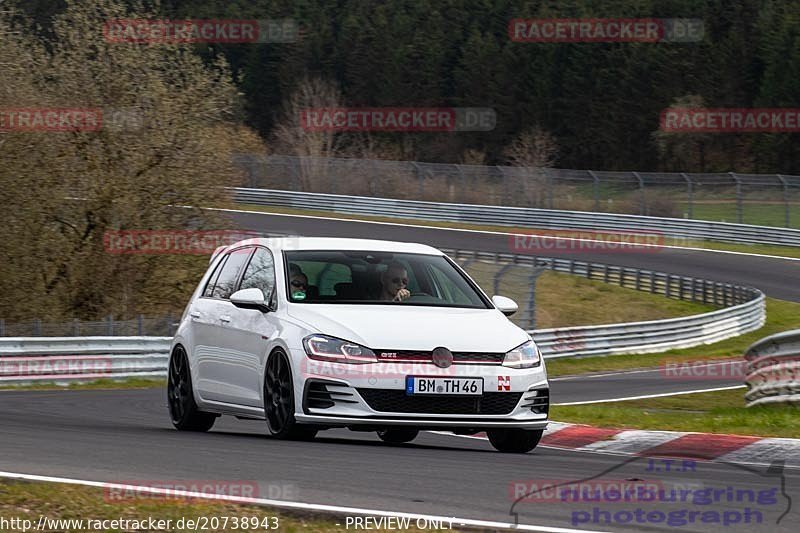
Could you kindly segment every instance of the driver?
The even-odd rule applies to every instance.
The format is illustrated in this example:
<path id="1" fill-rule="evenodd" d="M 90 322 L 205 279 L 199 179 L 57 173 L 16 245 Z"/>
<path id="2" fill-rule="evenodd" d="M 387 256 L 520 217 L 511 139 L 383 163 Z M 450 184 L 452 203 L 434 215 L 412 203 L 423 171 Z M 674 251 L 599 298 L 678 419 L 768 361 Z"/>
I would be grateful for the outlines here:
<path id="1" fill-rule="evenodd" d="M 380 299 L 387 301 L 403 301 L 412 295 L 408 288 L 408 276 L 407 271 L 399 262 L 393 262 L 388 265 L 387 270 L 382 273 L 380 282 L 382 286 Z"/>

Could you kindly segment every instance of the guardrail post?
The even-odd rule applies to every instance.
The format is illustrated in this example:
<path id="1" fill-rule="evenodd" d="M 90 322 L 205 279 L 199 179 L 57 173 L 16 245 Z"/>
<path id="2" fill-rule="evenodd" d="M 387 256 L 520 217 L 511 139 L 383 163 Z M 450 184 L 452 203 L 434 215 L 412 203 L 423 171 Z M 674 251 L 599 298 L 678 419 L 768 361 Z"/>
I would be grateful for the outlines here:
<path id="1" fill-rule="evenodd" d="M 609 281 L 609 265 L 604 263 L 603 268 L 603 277 L 604 283 L 608 283 Z"/>
<path id="2" fill-rule="evenodd" d="M 636 290 L 640 290 L 641 284 L 641 270 L 637 269 L 636 271 L 635 284 L 635 288 Z"/>
<path id="3" fill-rule="evenodd" d="M 533 266 L 529 278 L 528 308 L 527 312 L 528 322 L 526 329 L 531 330 L 536 328 L 536 317 L 535 313 L 536 309 L 535 300 L 537 278 L 548 269 L 545 267 L 539 267 Z"/>
<path id="4" fill-rule="evenodd" d="M 500 294 L 499 286 L 502 278 L 508 270 L 514 266 L 513 262 L 505 265 L 498 271 L 497 271 L 493 277 L 493 287 L 494 295 Z"/>
<path id="5" fill-rule="evenodd" d="M 412 161 L 411 163 L 414 168 L 416 172 L 418 183 L 418 199 L 423 201 L 424 197 L 424 173 L 420 167 L 417 163 Z"/>
<path id="6" fill-rule="evenodd" d="M 656 293 L 655 274 L 653 271 L 650 271 L 649 274 L 650 289 L 650 293 L 654 294 Z"/>
<path id="7" fill-rule="evenodd" d="M 79 336 L 80 330 L 80 326 L 79 322 L 77 318 L 73 318 L 72 325 L 72 332 L 73 336 Z"/>
<path id="8" fill-rule="evenodd" d="M 736 196 L 737 222 L 742 224 L 743 216 L 743 211 L 742 194 L 741 181 L 738 177 L 734 172 L 729 172 L 730 176 L 735 180 L 736 184 Z"/>
<path id="9" fill-rule="evenodd" d="M 502 166 L 499 165 L 495 167 L 499 170 L 501 176 L 503 195 L 502 205 L 509 206 L 510 202 L 509 179 Z"/>
<path id="10" fill-rule="evenodd" d="M 5 336 L 5 321 L 4 319 L 0 319 L 0 337 Z"/>
<path id="11" fill-rule="evenodd" d="M 552 175 L 549 168 L 545 167 L 542 171 L 545 173 L 547 186 L 547 196 L 548 200 L 547 204 L 549 209 L 553 209 L 553 200 L 554 190 L 553 192 L 554 185 Z"/>
<path id="12" fill-rule="evenodd" d="M 671 277 L 673 277 L 669 274 L 666 275 L 665 286 L 665 297 L 670 298 L 671 296 Z"/>
<path id="13" fill-rule="evenodd" d="M 790 205 L 789 200 L 790 198 L 789 193 L 788 182 L 781 174 L 777 174 L 778 179 L 780 180 L 783 186 L 783 195 L 785 211 L 785 227 L 790 227 Z"/>
<path id="14" fill-rule="evenodd" d="M 690 177 L 685 173 L 681 173 L 681 176 L 686 180 L 687 184 L 687 214 L 689 219 L 693 219 L 693 183 Z"/>
<path id="15" fill-rule="evenodd" d="M 646 204 L 645 195 L 644 184 L 643 180 L 638 172 L 631 172 L 638 181 L 639 185 L 640 197 L 640 215 L 645 215 L 646 211 Z"/>
<path id="16" fill-rule="evenodd" d="M 144 335 L 143 319 L 143 315 L 139 314 L 137 318 L 137 327 L 139 337 Z"/>
<path id="17" fill-rule="evenodd" d="M 37 318 L 33 320 L 33 336 L 40 336 L 41 332 L 41 320 Z"/>
<path id="18" fill-rule="evenodd" d="M 106 318 L 107 326 L 107 333 L 109 336 L 113 336 L 114 325 L 113 322 L 113 315 L 108 315 L 107 320 Z"/>
<path id="19" fill-rule="evenodd" d="M 599 211 L 599 179 L 593 170 L 588 170 L 589 175 L 592 177 L 593 181 L 594 210 L 595 211 Z"/>

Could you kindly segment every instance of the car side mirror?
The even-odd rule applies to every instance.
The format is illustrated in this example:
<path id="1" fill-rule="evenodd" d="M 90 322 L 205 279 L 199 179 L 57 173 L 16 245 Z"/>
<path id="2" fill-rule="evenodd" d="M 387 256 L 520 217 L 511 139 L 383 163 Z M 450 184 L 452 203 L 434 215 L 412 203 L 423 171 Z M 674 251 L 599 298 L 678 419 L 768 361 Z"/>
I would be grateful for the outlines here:
<path id="1" fill-rule="evenodd" d="M 518 311 L 518 306 L 516 302 L 510 298 L 498 295 L 494 295 L 491 299 L 496 308 L 502 312 L 506 316 L 510 316 Z"/>
<path id="2" fill-rule="evenodd" d="M 271 310 L 270 306 L 264 297 L 263 291 L 258 288 L 248 288 L 246 289 L 242 289 L 234 293 L 230 297 L 231 303 L 237 307 L 245 309 L 255 309 L 263 312 L 267 312 Z"/>

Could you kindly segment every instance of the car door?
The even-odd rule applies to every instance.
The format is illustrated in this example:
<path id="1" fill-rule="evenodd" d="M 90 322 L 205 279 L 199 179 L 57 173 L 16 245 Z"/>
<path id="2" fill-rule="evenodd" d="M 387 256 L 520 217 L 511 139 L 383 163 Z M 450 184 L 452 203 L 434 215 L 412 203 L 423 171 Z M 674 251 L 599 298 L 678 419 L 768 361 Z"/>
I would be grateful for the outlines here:
<path id="1" fill-rule="evenodd" d="M 237 351 L 235 337 L 230 326 L 235 308 L 228 298 L 236 290 L 243 270 L 254 248 L 244 247 L 228 252 L 221 267 L 219 275 L 215 276 L 213 287 L 205 290 L 194 311 L 200 315 L 196 319 L 196 327 L 195 359 L 197 371 L 196 387 L 202 399 L 229 403 L 239 396 L 231 391 L 231 377 L 232 369 L 240 365 L 243 358 Z"/>
<path id="2" fill-rule="evenodd" d="M 265 368 L 270 342 L 278 332 L 279 325 L 276 313 L 250 309 L 244 309 L 233 306 L 230 312 L 231 319 L 227 327 L 229 331 L 224 337 L 231 344 L 225 346 L 226 352 L 235 355 L 235 364 L 227 366 L 225 374 L 231 403 L 257 407 L 262 406 L 261 393 L 262 386 L 261 370 Z M 257 247 L 246 266 L 237 290 L 252 288 L 259 288 L 264 295 L 265 301 L 276 301 L 278 297 L 274 294 L 276 281 L 275 264 L 273 255 L 270 250 L 264 247 Z"/>

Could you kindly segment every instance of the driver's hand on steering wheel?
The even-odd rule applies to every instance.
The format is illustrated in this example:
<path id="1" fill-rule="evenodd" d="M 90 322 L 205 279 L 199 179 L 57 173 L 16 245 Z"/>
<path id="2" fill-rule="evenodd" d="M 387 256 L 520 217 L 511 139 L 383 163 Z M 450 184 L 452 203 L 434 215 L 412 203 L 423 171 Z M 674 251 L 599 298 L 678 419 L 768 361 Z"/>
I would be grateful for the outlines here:
<path id="1" fill-rule="evenodd" d="M 394 298 L 393 301 L 402 301 L 410 297 L 411 293 L 408 289 L 402 288 L 397 291 L 397 293 Z"/>

